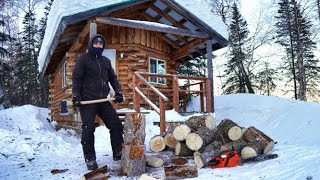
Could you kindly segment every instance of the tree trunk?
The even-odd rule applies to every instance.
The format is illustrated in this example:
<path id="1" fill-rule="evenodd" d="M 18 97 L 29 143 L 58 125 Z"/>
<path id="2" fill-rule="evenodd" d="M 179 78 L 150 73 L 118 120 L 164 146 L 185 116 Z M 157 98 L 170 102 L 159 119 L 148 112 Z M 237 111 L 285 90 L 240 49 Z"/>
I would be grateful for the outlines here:
<path id="1" fill-rule="evenodd" d="M 143 145 L 135 145 L 137 146 L 129 145 L 125 145 L 122 153 L 121 166 L 121 171 L 123 175 L 131 177 L 134 176 L 139 176 L 146 172 L 146 165 L 145 146 Z"/>
<path id="2" fill-rule="evenodd" d="M 205 146 L 211 142 L 212 142 L 214 138 L 214 134 L 213 131 L 206 127 L 202 127 L 193 133 L 190 133 L 186 138 L 186 144 L 190 150 L 196 151 Z"/>
<path id="3" fill-rule="evenodd" d="M 171 133 L 166 133 L 164 137 L 164 141 L 166 145 L 170 148 L 175 148 L 178 141 L 175 139 L 173 134 Z"/>
<path id="4" fill-rule="evenodd" d="M 239 140 L 242 136 L 242 128 L 241 128 L 235 123 L 231 120 L 229 119 L 225 119 L 218 125 L 218 129 L 220 129 L 228 136 L 230 140 L 234 141 Z"/>
<path id="5" fill-rule="evenodd" d="M 130 176 L 139 176 L 144 173 L 145 173 L 146 167 L 145 144 L 144 146 L 145 136 L 145 115 L 138 113 L 131 113 L 133 114 L 128 114 L 125 116 L 124 131 L 124 147 L 122 151 L 121 164 L 121 171 L 123 175 Z"/>
<path id="6" fill-rule="evenodd" d="M 191 131 L 190 127 L 186 126 L 188 125 L 182 124 L 174 128 L 173 134 L 175 139 L 179 141 L 184 141 L 187 135 L 191 133 Z"/>
<path id="7" fill-rule="evenodd" d="M 146 155 L 146 161 L 149 166 L 155 167 L 157 168 L 163 166 L 164 162 L 162 159 L 152 156 L 148 155 Z"/>
<path id="8" fill-rule="evenodd" d="M 214 140 L 214 141 L 200 149 L 199 151 L 200 153 L 204 153 L 214 151 L 220 151 L 221 146 L 221 142 Z"/>
<path id="9" fill-rule="evenodd" d="M 187 156 L 191 156 L 193 153 L 193 151 L 189 149 L 185 143 L 183 142 L 178 142 L 175 149 L 175 155 L 179 156 L 183 156 L 183 157 Z"/>
<path id="10" fill-rule="evenodd" d="M 262 150 L 260 145 L 258 144 L 249 143 L 242 149 L 241 154 L 241 156 L 242 158 L 246 158 L 255 157 L 262 154 Z"/>
<path id="11" fill-rule="evenodd" d="M 212 115 L 203 115 L 201 116 L 193 116 L 189 118 L 186 122 L 186 125 L 192 129 L 194 131 L 201 127 L 206 127 L 210 129 L 211 130 L 213 130 L 216 126 L 214 118 Z"/>
<path id="12" fill-rule="evenodd" d="M 247 145 L 247 142 L 243 141 L 236 141 L 232 142 L 222 145 L 220 149 L 221 152 L 224 151 L 230 150 L 235 151 L 237 151 L 239 155 L 240 154 L 241 154 L 242 149 Z"/>
<path id="13" fill-rule="evenodd" d="M 243 138 L 246 142 L 255 144 L 259 144 L 261 147 L 263 151 L 263 153 L 267 153 L 273 149 L 274 145 L 274 141 L 268 136 L 259 130 L 252 126 L 247 129 L 246 130 L 243 135 Z"/>
<path id="14" fill-rule="evenodd" d="M 166 146 L 165 142 L 164 137 L 160 135 L 155 135 L 157 136 L 152 137 L 150 141 L 150 149 L 154 152 L 159 152 L 164 150 Z"/>
<path id="15" fill-rule="evenodd" d="M 202 153 L 201 153 L 197 151 L 194 152 L 194 161 L 197 167 L 198 168 L 207 167 L 208 165 L 208 161 L 211 160 L 212 156 L 217 156 L 221 153 L 220 152 L 219 150 L 213 150 L 211 151 L 206 152 Z"/>
<path id="16" fill-rule="evenodd" d="M 198 177 L 198 173 L 197 168 L 196 166 L 184 165 L 180 166 L 178 165 L 175 165 L 171 166 L 165 166 L 164 169 L 163 174 L 163 178 L 166 180 L 174 180 L 178 179 L 191 178 Z"/>
<path id="17" fill-rule="evenodd" d="M 172 159 L 171 158 L 171 162 L 176 165 L 183 165 L 187 163 L 188 163 L 188 159 L 184 157 L 177 157 Z"/>

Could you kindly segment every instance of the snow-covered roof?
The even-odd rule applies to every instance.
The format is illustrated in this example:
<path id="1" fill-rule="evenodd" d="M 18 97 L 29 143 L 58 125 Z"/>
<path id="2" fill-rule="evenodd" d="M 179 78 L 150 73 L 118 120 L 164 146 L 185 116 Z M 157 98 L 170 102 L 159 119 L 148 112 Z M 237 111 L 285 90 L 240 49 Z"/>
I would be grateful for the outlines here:
<path id="1" fill-rule="evenodd" d="M 58 42 L 54 42 L 55 38 L 57 38 L 57 32 L 63 18 L 66 18 L 73 15 L 84 12 L 88 12 L 92 10 L 98 10 L 102 8 L 112 7 L 133 2 L 146 2 L 146 0 L 97 0 L 93 1 L 87 0 L 79 0 L 75 1 L 67 0 L 55 0 L 52 5 L 51 10 L 48 16 L 47 26 L 45 34 L 39 54 L 38 58 L 39 68 L 41 72 L 45 71 L 48 62 L 51 57 L 48 55 L 50 51 L 53 52 L 56 46 L 51 45 Z M 210 5 L 204 0 L 173 0 L 178 4 L 194 15 L 213 29 L 212 30 L 216 32 L 224 38 L 228 39 L 227 29 L 223 22 L 217 17 L 211 13 L 210 9 Z M 67 26 L 64 23 L 63 26 Z"/>

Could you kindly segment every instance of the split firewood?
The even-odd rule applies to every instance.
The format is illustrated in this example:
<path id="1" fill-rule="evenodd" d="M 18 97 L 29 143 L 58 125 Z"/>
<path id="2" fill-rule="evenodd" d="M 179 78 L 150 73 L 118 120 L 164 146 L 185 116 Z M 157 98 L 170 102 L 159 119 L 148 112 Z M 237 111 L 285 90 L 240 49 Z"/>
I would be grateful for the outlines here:
<path id="1" fill-rule="evenodd" d="M 106 179 L 106 180 L 108 179 L 107 176 L 103 175 L 108 171 L 107 165 L 104 166 L 99 168 L 89 172 L 90 173 L 87 173 L 80 177 L 82 178 L 79 179 L 83 180 L 98 179 Z"/>
<path id="2" fill-rule="evenodd" d="M 250 143 L 254 143 L 254 144 L 258 143 L 261 147 L 263 151 L 264 154 L 269 152 L 270 151 L 274 148 L 274 144 L 275 144 L 273 140 L 268 136 L 259 130 L 252 126 L 248 128 L 247 128 L 243 135 L 243 139 L 248 142 Z"/>
<path id="3" fill-rule="evenodd" d="M 236 151 L 240 154 L 241 154 L 242 149 L 247 146 L 247 142 L 243 141 L 234 141 L 229 143 L 228 143 L 221 146 L 220 149 L 221 153 L 223 151 L 225 151 L 229 150 Z"/>
<path id="4" fill-rule="evenodd" d="M 206 127 L 210 129 L 211 130 L 213 130 L 216 126 L 214 118 L 212 115 L 203 115 L 201 116 L 193 116 L 189 118 L 186 122 L 186 125 L 195 131 L 196 130 L 201 127 Z"/>
<path id="5" fill-rule="evenodd" d="M 163 172 L 163 178 L 166 180 L 174 180 L 178 179 L 191 178 L 198 177 L 198 171 L 196 166 L 186 165 L 181 165 L 183 166 L 177 165 L 172 165 L 170 166 L 165 166 Z"/>
<path id="6" fill-rule="evenodd" d="M 178 142 L 175 149 L 175 155 L 184 157 L 189 156 L 191 156 L 193 153 L 193 151 L 189 149 L 185 143 L 183 142 Z"/>
<path id="7" fill-rule="evenodd" d="M 257 144 L 249 143 L 242 149 L 241 153 L 241 157 L 243 158 L 246 158 L 255 157 L 262 154 L 262 152 L 263 152 L 261 147 L 260 144 Z"/>
<path id="8" fill-rule="evenodd" d="M 208 162 L 211 160 L 212 156 L 217 156 L 221 153 L 220 152 L 219 150 L 213 150 L 211 151 L 206 152 L 202 153 L 198 152 L 200 151 L 195 151 L 194 154 L 194 161 L 197 167 L 197 168 L 201 169 L 200 168 L 206 167 L 208 166 Z"/>
<path id="9" fill-rule="evenodd" d="M 159 180 L 161 179 L 157 179 L 147 175 L 148 174 L 142 174 L 139 179 L 140 180 Z"/>
<path id="10" fill-rule="evenodd" d="M 182 124 L 174 128 L 173 135 L 176 140 L 180 141 L 184 141 L 187 135 L 191 133 L 191 131 L 190 127 L 186 126 L 188 125 Z"/>
<path id="11" fill-rule="evenodd" d="M 164 137 L 160 135 L 155 135 L 157 136 L 152 137 L 150 141 L 150 149 L 154 152 L 159 152 L 164 150 L 166 146 L 165 142 Z"/>
<path id="12" fill-rule="evenodd" d="M 214 134 L 213 131 L 206 127 L 199 127 L 198 130 L 193 133 L 190 133 L 186 138 L 186 144 L 190 150 L 196 151 L 205 146 L 211 142 L 212 142 L 214 138 Z"/>
<path id="13" fill-rule="evenodd" d="M 162 159 L 152 156 L 148 155 L 146 155 L 146 161 L 149 166 L 155 167 L 157 168 L 163 166 L 164 162 Z"/>
<path id="14" fill-rule="evenodd" d="M 224 121 L 223 119 L 219 125 L 218 124 L 218 129 L 220 129 L 228 136 L 230 140 L 234 141 L 239 140 L 242 136 L 243 132 L 242 134 L 242 128 L 240 127 L 235 123 L 232 120 L 228 119 L 224 119 Z"/>

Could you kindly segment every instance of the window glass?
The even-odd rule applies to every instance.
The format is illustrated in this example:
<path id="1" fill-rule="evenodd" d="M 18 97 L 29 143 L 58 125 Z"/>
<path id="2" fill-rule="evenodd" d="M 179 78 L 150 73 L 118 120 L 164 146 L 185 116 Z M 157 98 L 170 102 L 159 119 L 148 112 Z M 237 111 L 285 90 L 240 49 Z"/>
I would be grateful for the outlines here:
<path id="1" fill-rule="evenodd" d="M 163 74 L 167 73 L 166 72 L 166 65 L 165 61 L 158 59 L 154 58 L 150 58 L 150 73 Z M 161 84 L 165 84 L 165 78 L 163 78 L 151 77 L 150 80 L 152 82 Z"/>

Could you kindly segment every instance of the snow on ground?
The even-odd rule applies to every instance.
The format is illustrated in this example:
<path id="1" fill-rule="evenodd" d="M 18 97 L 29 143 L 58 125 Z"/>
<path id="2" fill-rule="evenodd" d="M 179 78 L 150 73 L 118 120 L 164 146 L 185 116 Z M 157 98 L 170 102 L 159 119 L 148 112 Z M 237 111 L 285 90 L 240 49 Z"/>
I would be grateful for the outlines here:
<path id="1" fill-rule="evenodd" d="M 297 101 L 275 97 L 243 94 L 216 96 L 216 117 L 217 125 L 223 118 L 229 118 L 244 127 L 255 126 L 278 142 L 271 153 L 277 153 L 279 158 L 258 163 L 245 164 L 240 167 L 217 169 L 204 168 L 199 170 L 199 177 L 194 179 L 267 179 L 304 179 L 308 177 L 314 179 L 320 179 L 320 133 L 318 129 L 320 125 L 320 104 Z M 78 179 L 83 174 L 88 172 L 83 161 L 80 139 L 74 132 L 67 130 L 54 131 L 54 123 L 49 123 L 47 117 L 48 110 L 28 105 L 0 111 L 0 179 L 47 179 Z M 112 175 L 111 179 L 126 179 L 128 178 L 113 175 L 118 174 L 120 167 L 119 163 L 112 160 L 109 133 L 105 126 L 100 126 L 95 131 L 97 159 L 99 167 L 107 164 Z M 159 133 L 159 127 L 153 126 L 153 121 L 159 121 L 159 116 L 153 111 L 147 114 L 146 143 L 147 150 L 150 151 L 148 143 L 151 137 Z M 167 116 L 170 120 L 185 119 L 189 117 L 183 117 L 172 110 L 167 112 Z M 189 105 L 189 110 L 199 111 L 199 99 L 195 98 Z M 161 178 L 162 168 L 153 169 L 152 175 L 157 178 Z M 51 174 L 52 169 L 68 169 L 68 171 L 58 174 Z"/>

